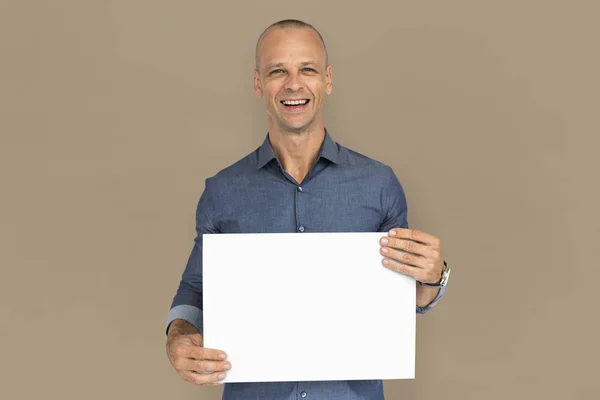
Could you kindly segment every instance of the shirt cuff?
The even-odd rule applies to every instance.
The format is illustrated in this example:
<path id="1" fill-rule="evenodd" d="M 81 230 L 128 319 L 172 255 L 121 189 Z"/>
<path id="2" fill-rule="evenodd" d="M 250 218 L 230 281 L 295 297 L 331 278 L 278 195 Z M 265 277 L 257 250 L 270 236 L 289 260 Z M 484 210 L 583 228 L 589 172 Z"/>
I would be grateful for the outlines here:
<path id="1" fill-rule="evenodd" d="M 168 316 L 167 320 L 165 333 L 167 333 L 170 325 L 174 320 L 179 319 L 185 320 L 197 328 L 201 335 L 203 332 L 203 315 L 202 310 L 194 306 L 188 305 L 177 305 L 169 310 Z"/>
<path id="2" fill-rule="evenodd" d="M 441 288 L 440 289 L 437 295 L 427 306 L 423 307 L 416 306 L 416 312 L 419 314 L 423 314 L 425 313 L 435 306 L 445 293 L 446 289 L 446 286 L 445 286 Z"/>

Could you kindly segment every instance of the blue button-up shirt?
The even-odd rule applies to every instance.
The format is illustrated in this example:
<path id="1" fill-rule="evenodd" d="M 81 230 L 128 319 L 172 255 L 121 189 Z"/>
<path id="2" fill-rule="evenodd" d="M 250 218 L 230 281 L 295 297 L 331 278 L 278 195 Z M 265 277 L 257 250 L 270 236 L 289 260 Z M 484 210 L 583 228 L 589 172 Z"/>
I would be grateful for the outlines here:
<path id="1" fill-rule="evenodd" d="M 196 209 L 196 235 L 191 253 L 168 315 L 167 326 L 175 319 L 184 319 L 195 326 L 203 334 L 202 259 L 202 234 L 207 233 L 260 233 L 319 232 L 385 232 L 395 227 L 407 228 L 407 206 L 403 188 L 390 167 L 336 143 L 325 129 L 325 136 L 317 160 L 302 182 L 298 182 L 283 169 L 271 146 L 268 133 L 261 147 L 208 179 Z M 384 399 L 382 380 L 353 380 L 349 381 L 225 383 L 222 399 L 309 400 L 333 400 Z M 416 313 L 425 313 L 438 302 L 445 292 L 443 287 L 436 298 L 426 307 L 416 307 Z"/>

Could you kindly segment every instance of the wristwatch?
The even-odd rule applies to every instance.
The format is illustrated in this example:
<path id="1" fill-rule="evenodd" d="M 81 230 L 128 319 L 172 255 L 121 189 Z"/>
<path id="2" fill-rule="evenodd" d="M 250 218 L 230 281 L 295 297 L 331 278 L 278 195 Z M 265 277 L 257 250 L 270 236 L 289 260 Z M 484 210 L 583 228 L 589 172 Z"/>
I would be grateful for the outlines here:
<path id="1" fill-rule="evenodd" d="M 426 285 L 432 287 L 445 287 L 447 284 L 450 274 L 451 270 L 448 266 L 445 260 L 443 261 L 444 265 L 440 282 L 435 284 L 430 283 L 418 282 L 424 285 Z"/>

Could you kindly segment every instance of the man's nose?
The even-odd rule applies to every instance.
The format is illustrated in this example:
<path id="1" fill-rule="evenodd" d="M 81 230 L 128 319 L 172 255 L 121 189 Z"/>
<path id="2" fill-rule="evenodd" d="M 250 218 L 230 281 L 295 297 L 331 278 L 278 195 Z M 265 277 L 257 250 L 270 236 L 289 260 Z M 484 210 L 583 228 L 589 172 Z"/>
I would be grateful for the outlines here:
<path id="1" fill-rule="evenodd" d="M 290 73 L 286 82 L 286 89 L 288 89 L 295 92 L 303 88 L 303 83 L 301 78 L 299 74 L 295 73 Z"/>

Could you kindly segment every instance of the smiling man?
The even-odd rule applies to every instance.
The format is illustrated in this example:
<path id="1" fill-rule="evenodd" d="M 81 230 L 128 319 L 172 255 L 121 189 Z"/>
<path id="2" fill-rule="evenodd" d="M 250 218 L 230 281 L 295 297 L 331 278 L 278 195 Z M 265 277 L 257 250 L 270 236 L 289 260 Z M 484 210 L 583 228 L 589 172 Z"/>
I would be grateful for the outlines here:
<path id="1" fill-rule="evenodd" d="M 381 251 L 384 266 L 400 273 L 414 277 L 417 282 L 417 313 L 424 313 L 431 309 L 444 294 L 449 271 L 442 257 L 439 239 L 431 234 L 408 228 L 406 200 L 403 189 L 391 168 L 337 143 L 324 127 L 323 112 L 326 96 L 332 92 L 332 74 L 324 41 L 318 31 L 307 23 L 296 20 L 283 20 L 269 26 L 257 40 L 254 79 L 254 92 L 265 101 L 269 133 L 258 149 L 208 179 L 196 210 L 196 226 L 197 236 L 167 319 L 167 355 L 174 368 L 184 380 L 202 386 L 217 385 L 234 366 L 227 361 L 226 349 L 203 348 L 202 301 L 202 233 L 356 232 L 382 232 Z M 351 381 L 225 383 L 222 399 L 333 399 L 338 400 L 383 399 L 383 384 L 380 380 Z M 326 362 L 326 355 L 314 355 L 315 362 Z M 361 332 L 359 318 L 356 331 Z"/>

